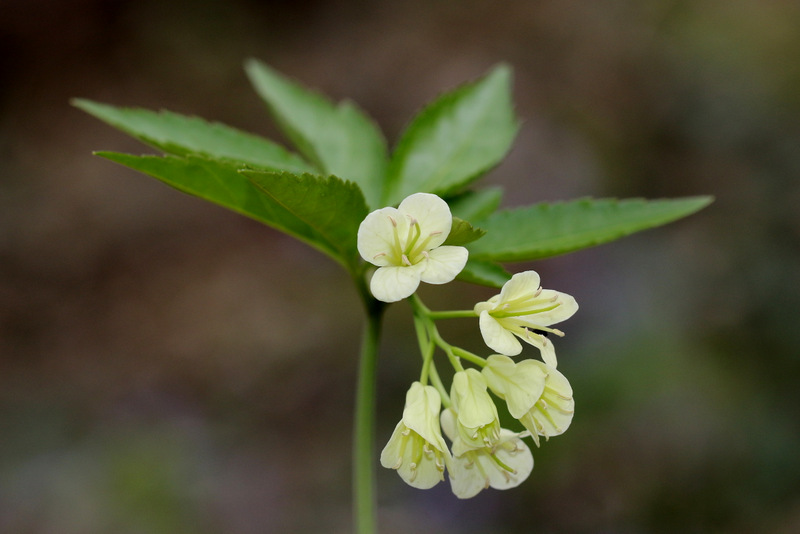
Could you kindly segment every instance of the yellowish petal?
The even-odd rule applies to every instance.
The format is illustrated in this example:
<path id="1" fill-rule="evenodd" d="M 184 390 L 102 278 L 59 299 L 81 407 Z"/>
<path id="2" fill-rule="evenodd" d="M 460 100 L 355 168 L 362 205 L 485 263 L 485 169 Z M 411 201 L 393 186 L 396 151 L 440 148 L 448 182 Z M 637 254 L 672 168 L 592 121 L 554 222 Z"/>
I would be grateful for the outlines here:
<path id="1" fill-rule="evenodd" d="M 415 292 L 419 285 L 420 281 L 420 270 L 422 269 L 418 266 L 387 266 L 378 268 L 374 273 L 370 283 L 370 289 L 374 297 L 381 301 L 389 303 L 401 300 L 409 296 Z"/>
<path id="2" fill-rule="evenodd" d="M 540 287 L 540 276 L 534 271 L 530 270 L 514 274 L 510 280 L 504 284 L 500 294 L 500 301 L 504 302 L 527 297 L 536 293 Z"/>
<path id="3" fill-rule="evenodd" d="M 360 224 L 357 236 L 357 244 L 358 250 L 363 259 L 379 267 L 391 265 L 391 252 L 394 245 L 394 226 L 391 222 L 401 220 L 401 216 L 395 208 L 388 207 L 371 212 Z"/>
<path id="4" fill-rule="evenodd" d="M 427 283 L 434 284 L 443 284 L 452 281 L 461 271 L 465 266 L 468 256 L 468 252 L 466 248 L 458 246 L 441 246 L 428 252 L 428 258 L 425 262 L 425 268 L 420 274 L 421 280 Z"/>
<path id="5" fill-rule="evenodd" d="M 522 346 L 512 333 L 507 330 L 494 318 L 489 315 L 489 312 L 484 310 L 480 313 L 479 322 L 480 330 L 483 338 L 488 347 L 497 352 L 509 356 L 519 355 L 522 350 Z"/>
<path id="6" fill-rule="evenodd" d="M 546 371 L 539 366 L 534 360 L 524 360 L 518 363 L 514 362 L 511 358 L 501 355 L 491 355 L 487 360 L 487 364 L 482 371 L 490 388 L 499 396 L 505 399 L 510 413 L 513 417 L 519 419 L 532 408 L 542 395 L 545 385 Z"/>
<path id="7" fill-rule="evenodd" d="M 424 238 L 432 235 L 427 248 L 431 249 L 437 247 L 443 243 L 450 233 L 452 222 L 452 217 L 449 207 L 445 201 L 436 195 L 425 193 L 417 193 L 411 195 L 402 201 L 398 208 L 399 212 L 418 222 Z"/>

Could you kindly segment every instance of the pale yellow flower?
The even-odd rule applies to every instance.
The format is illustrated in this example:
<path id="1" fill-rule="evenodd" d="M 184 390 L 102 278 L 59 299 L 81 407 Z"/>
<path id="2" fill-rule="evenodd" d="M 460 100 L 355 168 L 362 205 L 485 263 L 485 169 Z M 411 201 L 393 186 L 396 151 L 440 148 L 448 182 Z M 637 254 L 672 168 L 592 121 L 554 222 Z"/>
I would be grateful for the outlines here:
<path id="1" fill-rule="evenodd" d="M 453 442 L 454 456 L 448 466 L 452 492 L 459 498 L 466 499 L 475 496 L 482 490 L 490 487 L 501 490 L 513 488 L 525 481 L 532 471 L 534 464 L 532 453 L 519 434 L 507 429 L 501 428 L 492 446 L 475 449 L 463 446 L 461 435 L 456 428 L 458 415 L 451 408 L 442 412 L 441 421 L 444 432 Z M 460 450 L 459 455 L 454 452 Z"/>
<path id="2" fill-rule="evenodd" d="M 403 200 L 398 208 L 388 207 L 371 212 L 360 225 L 357 237 L 357 245 L 360 255 L 367 261 L 378 267 L 370 282 L 370 289 L 376 299 L 386 302 L 399 301 L 413 294 L 421 281 L 432 284 L 442 284 L 452 281 L 464 267 L 468 257 L 468 249 L 458 246 L 442 246 L 451 231 L 452 217 L 448 204 L 436 195 L 425 193 L 416 193 Z"/>
<path id="3" fill-rule="evenodd" d="M 500 294 L 494 296 L 487 301 L 476 304 L 474 310 L 479 316 L 479 324 L 482 336 L 486 344 L 496 352 L 509 356 L 516 356 L 523 350 L 518 338 L 540 349 L 544 362 L 553 367 L 557 367 L 557 361 L 552 343 L 544 334 L 548 333 L 563 336 L 562 332 L 549 326 L 565 320 L 572 316 L 577 310 L 578 306 L 574 298 L 564 293 L 541 288 L 539 275 L 534 271 L 526 271 L 514 275 L 502 288 Z"/>
<path id="4" fill-rule="evenodd" d="M 452 408 L 457 413 L 456 428 L 464 446 L 471 448 L 480 448 L 490 446 L 498 439 L 500 428 L 496 406 L 487 391 L 487 384 L 483 375 L 477 370 L 470 368 L 463 371 L 456 372 L 453 378 L 451 389 Z"/>
<path id="5" fill-rule="evenodd" d="M 395 469 L 405 482 L 415 488 L 427 489 L 432 487 L 442 480 L 446 464 L 450 462 L 450 453 L 441 434 L 439 416 L 441 401 L 438 391 L 433 386 L 424 386 L 419 382 L 414 382 L 407 393 L 403 416 L 381 454 L 380 460 L 383 467 Z"/>
<path id="6" fill-rule="evenodd" d="M 573 391 L 566 377 L 555 368 L 539 361 L 530 359 L 516 362 L 504 355 L 493 355 L 487 358 L 487 363 L 482 372 L 491 391 L 506 401 L 511 416 L 519 420 L 530 433 L 537 445 L 539 445 L 539 436 L 550 437 L 564 433 L 570 425 L 574 414 L 574 406 Z"/>

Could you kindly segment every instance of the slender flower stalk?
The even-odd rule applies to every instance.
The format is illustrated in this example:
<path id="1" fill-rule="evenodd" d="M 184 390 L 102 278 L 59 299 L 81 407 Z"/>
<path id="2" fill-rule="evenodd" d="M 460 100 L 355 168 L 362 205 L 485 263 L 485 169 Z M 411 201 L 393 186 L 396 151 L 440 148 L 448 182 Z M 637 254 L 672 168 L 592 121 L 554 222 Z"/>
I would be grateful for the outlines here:
<path id="1" fill-rule="evenodd" d="M 371 297 L 362 275 L 354 278 L 365 308 L 366 323 L 362 339 L 358 372 L 353 435 L 353 499 L 355 530 L 358 534 L 373 534 L 377 532 L 377 519 L 376 482 L 374 454 L 375 448 L 375 418 L 377 363 L 379 342 L 385 305 Z"/>

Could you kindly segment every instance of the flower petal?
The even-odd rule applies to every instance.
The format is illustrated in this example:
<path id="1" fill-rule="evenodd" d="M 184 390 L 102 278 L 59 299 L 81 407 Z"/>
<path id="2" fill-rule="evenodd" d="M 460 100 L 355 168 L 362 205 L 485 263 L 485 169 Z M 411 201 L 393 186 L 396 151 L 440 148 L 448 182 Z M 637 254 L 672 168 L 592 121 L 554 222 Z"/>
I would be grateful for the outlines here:
<path id="1" fill-rule="evenodd" d="M 569 382 L 564 375 L 552 367 L 537 361 L 530 360 L 535 364 L 541 367 L 547 374 L 544 392 L 541 399 L 536 404 L 520 421 L 531 433 L 547 437 L 559 435 L 566 431 L 570 425 L 574 414 L 575 403 L 573 397 L 573 391 Z"/>
<path id="2" fill-rule="evenodd" d="M 530 270 L 514 274 L 511 279 L 504 284 L 501 290 L 500 297 L 500 302 L 505 302 L 519 298 L 524 298 L 536 293 L 540 287 L 540 278 L 537 272 Z"/>
<path id="3" fill-rule="evenodd" d="M 468 256 L 468 252 L 466 248 L 458 246 L 443 246 L 429 251 L 428 258 L 424 263 L 425 267 L 420 276 L 421 280 L 427 283 L 434 284 L 443 284 L 452 281 L 461 271 L 465 266 Z"/>
<path id="4" fill-rule="evenodd" d="M 396 222 L 405 220 L 396 208 L 388 207 L 370 212 L 359 226 L 357 237 L 357 248 L 363 259 L 379 267 L 391 265 L 391 252 L 394 246 L 394 227 L 392 220 Z"/>
<path id="5" fill-rule="evenodd" d="M 542 358 L 545 364 L 546 364 L 554 369 L 557 368 L 557 360 L 553 343 L 548 340 L 542 336 L 543 343 L 540 345 L 536 345 L 539 347 Z"/>
<path id="6" fill-rule="evenodd" d="M 409 296 L 415 292 L 420 282 L 420 272 L 423 266 L 386 266 L 378 268 L 372 277 L 370 284 L 370 289 L 374 297 L 381 301 L 389 303 L 401 300 Z"/>
<path id="7" fill-rule="evenodd" d="M 431 249 L 437 247 L 443 243 L 449 235 L 452 224 L 452 216 L 448 204 L 438 196 L 428 193 L 417 193 L 409 196 L 400 203 L 398 211 L 418 222 L 425 238 L 435 233 L 430 240 L 427 248 Z"/>
<path id="8" fill-rule="evenodd" d="M 442 452 L 448 450 L 441 434 L 439 416 L 441 404 L 441 398 L 437 390 L 432 386 L 424 386 L 419 382 L 414 382 L 407 393 L 405 406 L 402 420 L 404 424 Z"/>
<path id="9" fill-rule="evenodd" d="M 474 429 L 488 425 L 497 420 L 498 416 L 497 410 L 491 398 L 486 390 L 487 386 L 485 377 L 477 369 L 469 368 L 455 373 L 452 383 L 451 396 L 453 408 L 458 414 L 458 423 L 469 429 Z"/>
<path id="10" fill-rule="evenodd" d="M 486 476 L 482 472 L 476 461 L 469 455 L 453 458 L 449 471 L 449 475 L 452 492 L 460 499 L 467 499 L 473 497 L 488 486 L 488 481 Z"/>
<path id="11" fill-rule="evenodd" d="M 514 356 L 519 354 L 522 350 L 522 346 L 513 334 L 504 328 L 496 319 L 489 315 L 488 311 L 485 310 L 480 313 L 479 324 L 482 336 L 488 347 L 497 352 L 509 356 Z"/>
<path id="12" fill-rule="evenodd" d="M 382 451 L 380 460 L 383 467 L 397 470 L 398 475 L 410 486 L 420 489 L 428 489 L 434 486 L 443 479 L 443 464 L 439 464 L 435 451 L 425 452 L 425 440 L 407 426 L 401 421 L 396 427 L 391 437 Z"/>
<path id="13" fill-rule="evenodd" d="M 507 429 L 501 429 L 501 439 L 504 443 L 495 447 L 495 454 L 498 460 L 507 466 L 513 469 L 512 473 L 496 465 L 488 455 L 484 461 L 492 462 L 494 469 L 488 468 L 487 473 L 491 487 L 501 490 L 513 488 L 517 486 L 527 479 L 532 471 L 534 464 L 533 456 L 528 446 L 519 438 L 517 434 Z"/>
<path id="14" fill-rule="evenodd" d="M 518 419 L 525 415 L 541 397 L 545 387 L 546 371 L 533 360 L 524 360 L 518 363 L 503 355 L 491 355 L 487 360 L 487 365 L 483 368 L 482 373 L 492 391 L 505 400 L 511 416 Z"/>
<path id="15" fill-rule="evenodd" d="M 455 441 L 457 434 L 457 418 L 456 414 L 452 408 L 447 408 L 440 413 L 440 420 L 441 428 L 450 441 Z"/>
<path id="16" fill-rule="evenodd" d="M 552 310 L 541 312 L 527 316 L 519 317 L 524 320 L 535 327 L 535 325 L 548 326 L 561 322 L 571 317 L 578 309 L 577 301 L 570 295 L 552 290 L 543 290 L 537 300 L 547 301 L 550 300 L 560 304 Z"/>
<path id="17" fill-rule="evenodd" d="M 507 429 L 500 429 L 500 440 L 494 447 L 471 450 L 466 450 L 462 455 L 458 455 L 453 458 L 449 467 L 449 476 L 453 493 L 461 499 L 471 498 L 484 489 L 491 487 L 502 490 L 516 487 L 528 478 L 533 468 L 533 457 L 530 450 L 520 438 L 518 434 Z M 454 443 L 454 452 L 459 444 Z M 499 464 L 504 464 L 508 469 Z"/>

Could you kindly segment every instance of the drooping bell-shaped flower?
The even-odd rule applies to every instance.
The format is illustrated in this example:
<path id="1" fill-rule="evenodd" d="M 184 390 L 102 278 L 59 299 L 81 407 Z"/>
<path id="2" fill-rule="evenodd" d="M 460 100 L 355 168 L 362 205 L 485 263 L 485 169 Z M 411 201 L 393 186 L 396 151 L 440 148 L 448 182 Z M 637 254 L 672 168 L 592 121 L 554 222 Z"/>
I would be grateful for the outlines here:
<path id="1" fill-rule="evenodd" d="M 487 391 L 487 384 L 483 375 L 477 370 L 470 368 L 463 371 L 456 372 L 453 378 L 451 389 L 452 408 L 457 413 L 456 428 L 464 446 L 470 448 L 476 448 L 491 447 L 499 436 L 500 426 L 496 406 Z"/>
<path id="2" fill-rule="evenodd" d="M 523 348 L 516 337 L 540 349 L 544 362 L 553 367 L 558 366 L 552 343 L 546 337 L 547 333 L 563 336 L 562 332 L 549 326 L 565 320 L 572 316 L 579 308 L 573 297 L 564 293 L 541 288 L 539 275 L 534 271 L 525 271 L 514 275 L 502 288 L 500 294 L 494 296 L 487 301 L 476 304 L 474 310 L 479 316 L 479 324 L 482 336 L 486 344 L 496 352 L 509 356 L 518 355 Z"/>
<path id="3" fill-rule="evenodd" d="M 380 460 L 383 467 L 395 469 L 406 483 L 418 489 L 429 489 L 442 480 L 446 464 L 450 462 L 450 453 L 441 434 L 439 415 L 441 403 L 441 398 L 437 390 L 431 386 L 424 386 L 419 382 L 414 382 L 407 393 L 405 406 L 402 419 L 398 424 L 381 454 Z"/>
<path id="4" fill-rule="evenodd" d="M 449 477 L 453 494 L 462 499 L 472 498 L 482 490 L 490 487 L 501 490 L 514 488 L 527 479 L 533 469 L 534 461 L 530 450 L 517 433 L 507 429 L 501 428 L 492 446 L 475 449 L 464 446 L 461 437 L 456 428 L 458 415 L 451 408 L 442 412 L 441 421 L 444 432 L 453 442 L 454 456 L 449 465 Z"/>
<path id="5" fill-rule="evenodd" d="M 429 193 L 417 193 L 411 195 L 401 202 L 398 208 L 387 207 L 371 212 L 360 225 L 357 237 L 357 245 L 360 255 L 367 261 L 378 267 L 370 282 L 370 289 L 376 299 L 386 302 L 399 301 L 413 294 L 421 281 L 432 284 L 442 284 L 452 281 L 464 267 L 468 256 L 467 248 L 459 246 L 442 246 L 451 231 L 452 215 L 446 202 L 437 196 Z"/>
<path id="6" fill-rule="evenodd" d="M 557 369 L 539 361 L 531 359 L 516 362 L 504 355 L 493 355 L 487 358 L 487 363 L 482 372 L 490 389 L 499 397 L 506 401 L 510 415 L 519 420 L 530 433 L 537 445 L 539 445 L 539 436 L 549 437 L 561 434 L 567 430 L 571 423 L 574 413 L 573 391 L 567 379 Z"/>

